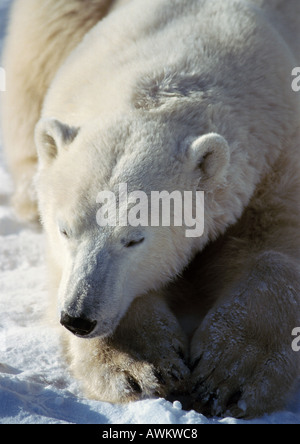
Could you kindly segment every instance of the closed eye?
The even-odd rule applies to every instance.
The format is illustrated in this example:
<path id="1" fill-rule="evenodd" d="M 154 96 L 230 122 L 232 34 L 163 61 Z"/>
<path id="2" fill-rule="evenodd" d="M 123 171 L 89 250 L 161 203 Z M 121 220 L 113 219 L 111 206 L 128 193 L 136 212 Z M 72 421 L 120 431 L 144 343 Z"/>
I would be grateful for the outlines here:
<path id="1" fill-rule="evenodd" d="M 66 224 L 60 221 L 58 222 L 58 226 L 60 233 L 64 238 L 69 239 L 71 236 L 71 232 L 66 225 Z"/>
<path id="2" fill-rule="evenodd" d="M 132 240 L 126 243 L 125 246 L 127 248 L 131 248 L 139 245 L 143 243 L 145 239 L 146 238 L 142 238 L 138 240 Z"/>
<path id="3" fill-rule="evenodd" d="M 66 230 L 62 230 L 60 231 L 62 235 L 66 238 L 69 238 L 70 237 L 67 231 Z"/>

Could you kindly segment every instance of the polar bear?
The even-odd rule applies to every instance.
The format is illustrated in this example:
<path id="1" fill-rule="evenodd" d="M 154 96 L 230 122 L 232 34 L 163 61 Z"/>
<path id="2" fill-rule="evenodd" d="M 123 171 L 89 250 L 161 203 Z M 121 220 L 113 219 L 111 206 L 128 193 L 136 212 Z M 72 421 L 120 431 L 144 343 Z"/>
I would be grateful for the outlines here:
<path id="1" fill-rule="evenodd" d="M 119 403 L 151 397 L 185 397 L 186 405 L 208 415 L 230 415 L 240 418 L 254 417 L 281 408 L 293 392 L 299 372 L 299 356 L 291 347 L 293 330 L 300 323 L 299 224 L 299 97 L 291 88 L 291 72 L 299 63 L 299 43 L 300 5 L 298 0 L 150 0 L 129 0 L 118 3 L 95 1 L 89 7 L 78 1 L 45 0 L 43 8 L 35 10 L 36 1 L 28 0 L 25 10 L 20 0 L 14 8 L 5 59 L 18 88 L 7 95 L 3 109 L 3 122 L 7 153 L 15 177 L 17 193 L 25 187 L 21 211 L 28 220 L 36 219 L 35 198 L 29 197 L 30 184 L 35 183 L 40 216 L 47 235 L 49 268 L 51 273 L 53 298 L 62 326 L 64 350 L 72 372 L 81 382 L 86 395 L 95 399 Z M 99 210 L 98 193 L 107 189 L 120 201 L 119 184 L 127 184 L 129 191 L 143 191 L 148 196 L 154 191 L 205 191 L 205 223 L 202 237 L 186 237 L 185 226 L 140 226 L 122 225 L 99 227 L 96 215 Z M 16 55 L 24 41 L 33 42 L 27 54 L 16 67 Z M 21 19 L 27 16 L 33 21 L 29 31 Z M 34 124 L 38 167 L 32 139 Z M 32 77 L 29 70 L 36 55 L 37 60 Z M 9 125 L 15 120 L 17 127 L 13 135 Z"/>

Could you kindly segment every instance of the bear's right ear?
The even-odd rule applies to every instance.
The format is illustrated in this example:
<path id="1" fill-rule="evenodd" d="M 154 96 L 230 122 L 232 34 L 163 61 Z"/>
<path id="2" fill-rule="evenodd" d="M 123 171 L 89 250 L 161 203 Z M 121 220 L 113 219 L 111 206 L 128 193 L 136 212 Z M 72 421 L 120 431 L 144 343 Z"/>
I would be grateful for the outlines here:
<path id="1" fill-rule="evenodd" d="M 35 141 L 37 149 L 39 160 L 42 164 L 47 164 L 55 159 L 59 154 L 59 152 L 67 147 L 73 142 L 77 135 L 80 129 L 66 125 L 55 119 L 41 119 L 36 126 L 35 133 Z"/>

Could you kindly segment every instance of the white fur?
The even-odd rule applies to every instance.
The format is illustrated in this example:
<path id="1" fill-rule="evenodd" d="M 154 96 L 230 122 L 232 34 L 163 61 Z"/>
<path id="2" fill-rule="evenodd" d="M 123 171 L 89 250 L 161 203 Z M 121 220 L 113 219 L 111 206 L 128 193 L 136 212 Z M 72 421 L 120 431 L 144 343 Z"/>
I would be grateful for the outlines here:
<path id="1" fill-rule="evenodd" d="M 129 0 L 120 3 L 106 18 L 89 31 L 57 71 L 45 98 L 35 137 L 40 161 L 37 182 L 39 208 L 48 238 L 48 251 L 54 286 L 58 293 L 58 309 L 76 318 L 84 317 L 98 322 L 88 341 L 68 336 L 66 340 L 72 370 L 83 382 L 87 395 L 115 402 L 157 395 L 165 396 L 176 390 L 193 393 L 194 406 L 201 411 L 216 414 L 232 413 L 237 416 L 254 416 L 278 408 L 285 400 L 299 367 L 299 359 L 292 353 L 287 336 L 299 319 L 299 208 L 295 197 L 299 189 L 297 151 L 299 139 L 299 97 L 291 90 L 291 71 L 297 64 L 300 45 L 296 34 L 300 18 L 300 6 L 298 0 L 227 0 Z M 184 227 L 121 227 L 100 229 L 96 221 L 98 192 L 105 189 L 116 191 L 119 183 L 127 183 L 131 191 L 205 191 L 205 230 L 202 238 L 186 238 Z M 186 334 L 181 330 L 177 319 L 194 319 Z M 123 247 L 138 237 L 146 238 L 144 242 L 131 249 Z M 191 372 L 183 362 L 183 353 L 193 367 Z M 270 305 L 272 309 L 272 322 L 266 322 Z M 276 386 L 281 379 L 282 388 L 275 397 Z M 244 347 L 249 353 L 239 362 Z M 273 323 L 283 327 L 274 333 Z"/>

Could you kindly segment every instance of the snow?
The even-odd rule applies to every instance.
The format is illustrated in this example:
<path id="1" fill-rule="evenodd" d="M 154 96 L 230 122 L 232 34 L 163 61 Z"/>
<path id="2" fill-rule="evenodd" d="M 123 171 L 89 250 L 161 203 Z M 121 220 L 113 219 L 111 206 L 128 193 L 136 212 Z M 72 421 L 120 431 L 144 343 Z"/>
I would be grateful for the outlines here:
<path id="1" fill-rule="evenodd" d="M 0 139 L 0 424 L 61 424 L 65 423 L 90 424 L 232 424 L 246 423 L 232 418 L 218 419 L 208 419 L 194 411 L 184 412 L 179 401 L 171 403 L 163 399 L 146 400 L 122 406 L 88 400 L 84 398 L 77 384 L 68 373 L 61 357 L 59 340 L 56 328 L 48 324 L 45 318 L 47 307 L 46 272 L 44 256 L 44 239 L 42 233 L 33 231 L 18 222 L 9 204 L 9 200 L 12 190 L 12 182 L 5 165 Z M 300 390 L 284 411 L 250 422 L 267 424 L 290 423 L 300 424 Z M 8 7 L 11 0 L 0 0 L 0 39 L 3 39 Z"/>

